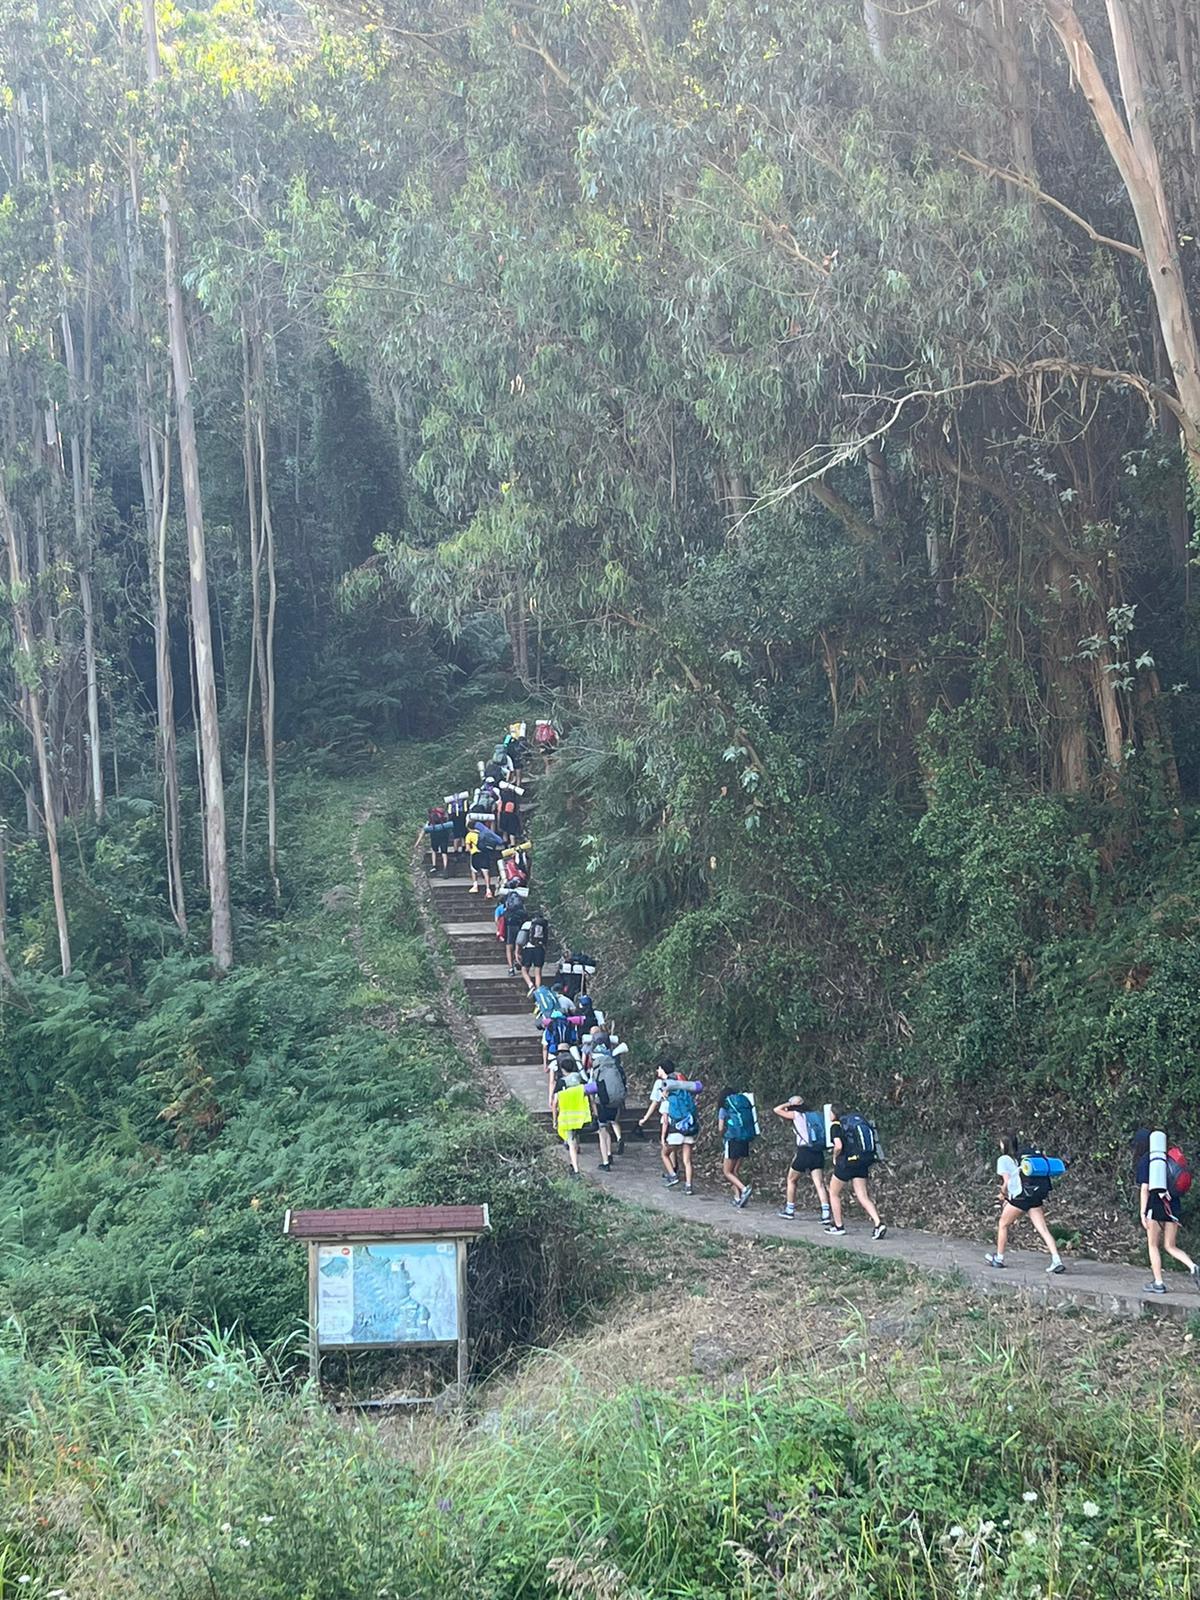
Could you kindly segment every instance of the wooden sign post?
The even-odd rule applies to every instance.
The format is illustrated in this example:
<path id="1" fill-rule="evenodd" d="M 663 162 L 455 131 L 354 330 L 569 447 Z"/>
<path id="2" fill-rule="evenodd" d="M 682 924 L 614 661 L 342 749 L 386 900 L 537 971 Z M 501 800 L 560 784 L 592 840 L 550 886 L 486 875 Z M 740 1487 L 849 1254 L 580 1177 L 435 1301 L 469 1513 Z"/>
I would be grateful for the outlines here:
<path id="1" fill-rule="evenodd" d="M 457 1344 L 457 1388 L 460 1401 L 465 1393 L 469 1369 L 466 1253 L 469 1243 L 491 1227 L 487 1205 L 286 1212 L 284 1234 L 305 1242 L 308 1250 L 308 1312 L 310 1372 L 319 1383 L 322 1351 L 402 1349 Z M 434 1403 L 425 1398 L 405 1398 L 386 1402 L 394 1405 Z"/>

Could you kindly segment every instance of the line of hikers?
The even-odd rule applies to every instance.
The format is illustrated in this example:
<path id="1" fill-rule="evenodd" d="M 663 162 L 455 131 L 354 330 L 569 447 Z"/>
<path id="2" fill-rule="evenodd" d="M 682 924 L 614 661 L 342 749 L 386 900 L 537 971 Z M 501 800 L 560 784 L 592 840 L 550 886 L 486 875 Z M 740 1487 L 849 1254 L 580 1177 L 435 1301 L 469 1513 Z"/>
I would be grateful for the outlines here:
<path id="1" fill-rule="evenodd" d="M 521 975 L 532 1000 L 547 1081 L 547 1104 L 574 1177 L 579 1178 L 580 1135 L 594 1125 L 605 1172 L 626 1152 L 622 1123 L 630 1093 L 625 1062 L 629 1048 L 587 992 L 597 964 L 587 953 L 565 948 L 550 982 L 543 976 L 551 930 L 546 913 L 528 904 L 532 845 L 521 814 L 522 778 L 537 750 L 547 763 L 560 738 L 552 721 L 538 720 L 531 747 L 524 722 L 513 723 L 488 762 L 479 762 L 479 785 L 431 808 L 424 830 L 431 854 L 430 872 L 448 869 L 450 855 L 466 853 L 472 881 L 469 892 L 496 896 L 495 929 L 504 946 L 510 975 Z M 833 1237 L 845 1234 L 844 1203 L 847 1189 L 870 1221 L 877 1241 L 888 1234 L 871 1192 L 871 1171 L 884 1156 L 875 1124 L 859 1113 L 838 1115 L 831 1103 L 816 1109 L 798 1095 L 774 1107 L 772 1114 L 789 1125 L 796 1141 L 779 1218 L 796 1220 L 802 1177 L 809 1176 L 823 1229 Z M 1139 1129 L 1132 1141 L 1134 1177 L 1153 1275 L 1144 1292 L 1165 1295 L 1162 1254 L 1179 1261 L 1200 1290 L 1200 1266 L 1178 1245 L 1183 1200 L 1193 1181 L 1185 1156 L 1161 1131 Z M 1010 1230 L 1025 1216 L 1049 1253 L 1048 1274 L 1066 1271 L 1043 1207 L 1068 1164 L 1012 1133 L 1001 1139 L 996 1164 L 1000 1210 L 995 1248 L 983 1258 L 991 1268 L 1004 1271 Z M 637 1138 L 657 1118 L 663 1184 L 688 1196 L 694 1193 L 694 1151 L 700 1131 L 699 1103 L 704 1087 L 664 1055 L 657 1063 L 646 1110 L 633 1129 Z M 723 1089 L 716 1105 L 716 1127 L 722 1146 L 722 1174 L 732 1191 L 730 1205 L 742 1210 L 756 1191 L 742 1170 L 762 1129 L 753 1092 L 733 1086 Z"/>

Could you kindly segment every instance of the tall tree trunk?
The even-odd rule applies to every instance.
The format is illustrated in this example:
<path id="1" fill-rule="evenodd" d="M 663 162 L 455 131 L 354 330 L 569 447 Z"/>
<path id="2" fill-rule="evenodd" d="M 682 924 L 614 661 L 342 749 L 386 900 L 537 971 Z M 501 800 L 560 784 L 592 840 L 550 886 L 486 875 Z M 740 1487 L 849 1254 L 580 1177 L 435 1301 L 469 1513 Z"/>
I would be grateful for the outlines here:
<path id="1" fill-rule="evenodd" d="M 258 448 L 254 416 L 255 392 L 252 371 L 250 334 L 243 315 L 241 330 L 243 423 L 243 469 L 247 510 L 251 599 L 251 620 L 247 674 L 243 759 L 242 811 L 240 844 L 243 869 L 247 863 L 252 736 L 254 696 L 257 688 L 265 717 L 265 695 L 263 691 L 263 639 L 261 595 L 262 538 L 260 517 L 261 507 L 258 478 Z"/>
<path id="2" fill-rule="evenodd" d="M 175 404 L 188 542 L 193 637 L 205 800 L 205 828 L 211 914 L 211 945 L 216 971 L 229 971 L 233 962 L 233 936 L 228 871 L 224 788 L 203 517 L 197 440 L 191 390 L 192 379 L 180 271 L 179 229 L 169 191 L 164 184 L 159 203 L 163 229 L 169 340 L 175 387 Z M 147 77 L 152 88 L 161 76 L 154 0 L 143 0 Z"/>
<path id="3" fill-rule="evenodd" d="M 62 974 L 68 977 L 72 967 L 69 927 L 64 892 L 58 838 L 56 804 L 47 743 L 38 666 L 33 644 L 34 636 L 18 535 L 3 479 L 0 472 L 0 516 L 7 553 L 19 668 L 18 675 L 26 686 L 27 702 L 36 764 L 42 795 L 42 819 L 46 837 Z"/>
<path id="4" fill-rule="evenodd" d="M 268 399 L 261 330 L 256 330 L 252 351 L 257 404 L 258 474 L 261 499 L 260 530 L 260 553 L 265 550 L 267 582 L 267 607 L 265 637 L 260 650 L 263 685 L 261 705 L 267 788 L 268 864 L 276 906 L 281 898 L 277 858 L 277 797 L 275 735 L 276 711 L 275 638 L 278 598 L 274 522 L 271 502 L 267 423 Z"/>
<path id="5" fill-rule="evenodd" d="M 6 989 L 12 989 L 16 987 L 15 977 L 12 971 L 8 955 L 7 890 L 6 865 L 7 831 L 7 823 L 0 819 L 0 981 Z"/>
<path id="6" fill-rule="evenodd" d="M 1105 0 L 1125 118 L 1120 114 L 1071 0 L 1042 0 L 1061 43 L 1069 67 L 1079 83 L 1126 190 L 1135 215 L 1162 334 L 1180 404 L 1184 450 L 1194 481 L 1200 485 L 1200 350 L 1179 255 L 1176 224 L 1163 182 L 1156 146 L 1148 118 L 1138 50 L 1124 0 Z"/>

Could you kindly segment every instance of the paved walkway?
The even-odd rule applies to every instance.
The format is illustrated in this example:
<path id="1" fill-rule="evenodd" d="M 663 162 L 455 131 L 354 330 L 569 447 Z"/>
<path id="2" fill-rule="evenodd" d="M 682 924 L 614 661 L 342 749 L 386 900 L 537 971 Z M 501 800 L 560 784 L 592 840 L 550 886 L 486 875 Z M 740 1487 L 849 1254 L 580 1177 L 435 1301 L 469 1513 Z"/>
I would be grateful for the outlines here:
<path id="1" fill-rule="evenodd" d="M 1200 1313 L 1200 1297 L 1183 1274 L 1170 1273 L 1167 1297 L 1146 1295 L 1147 1266 L 1132 1267 L 1069 1259 L 1063 1276 L 1047 1275 L 1045 1254 L 1010 1250 L 1003 1272 L 988 1267 L 983 1260 L 988 1241 L 957 1239 L 911 1229 L 896 1230 L 878 1243 L 850 1205 L 847 1234 L 836 1242 L 825 1235 L 813 1210 L 791 1222 L 776 1215 L 779 1198 L 775 1182 L 757 1192 L 743 1211 L 732 1207 L 724 1184 L 720 1194 L 705 1190 L 687 1198 L 680 1187 L 668 1191 L 663 1185 L 656 1137 L 637 1142 L 626 1128 L 626 1155 L 616 1160 L 612 1173 L 597 1171 L 596 1146 L 584 1143 L 580 1157 L 584 1177 L 624 1202 L 717 1228 L 730 1235 L 780 1238 L 902 1263 L 961 1282 L 988 1294 L 1020 1292 L 1035 1300 L 1058 1305 L 1074 1303 L 1114 1314 L 1137 1315 L 1148 1309 L 1180 1319 Z M 551 1133 L 539 1042 L 522 978 L 508 976 L 503 949 L 493 932 L 493 902 L 468 894 L 468 880 L 452 866 L 452 877 L 431 879 L 431 900 L 457 964 L 457 974 L 468 994 L 488 992 L 487 1009 L 474 1017 L 497 1070 L 512 1095 Z M 498 984 L 511 986 L 511 1007 L 496 998 Z"/>

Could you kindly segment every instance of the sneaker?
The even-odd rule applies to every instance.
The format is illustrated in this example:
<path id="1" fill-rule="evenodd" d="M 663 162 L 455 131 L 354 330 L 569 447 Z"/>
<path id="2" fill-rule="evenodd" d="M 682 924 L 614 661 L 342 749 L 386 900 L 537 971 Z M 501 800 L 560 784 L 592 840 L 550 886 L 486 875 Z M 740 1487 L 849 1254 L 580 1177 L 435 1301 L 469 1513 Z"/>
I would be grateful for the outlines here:
<path id="1" fill-rule="evenodd" d="M 681 1181 L 678 1176 L 670 1176 L 664 1175 L 663 1181 L 666 1188 L 673 1188 L 679 1185 Z"/>
<path id="2" fill-rule="evenodd" d="M 832 1219 L 832 1214 L 829 1207 L 823 1207 L 820 1216 L 820 1221 L 823 1225 L 829 1223 Z"/>
<path id="3" fill-rule="evenodd" d="M 1194 1286 L 1200 1292 L 1200 1263 L 1190 1269 L 1189 1275 Z"/>
<path id="4" fill-rule="evenodd" d="M 874 1228 L 872 1238 L 877 1241 L 881 1240 L 887 1235 L 887 1224 L 880 1223 Z"/>
<path id="5" fill-rule="evenodd" d="M 473 895 L 478 893 L 478 885 L 472 885 L 468 891 L 469 894 Z"/>
<path id="6" fill-rule="evenodd" d="M 993 1268 L 1002 1269 L 1006 1268 L 1006 1263 L 1003 1257 L 995 1254 L 987 1254 L 984 1258 L 986 1264 Z"/>
<path id="7" fill-rule="evenodd" d="M 517 976 L 517 967 L 511 964 L 508 968 L 508 975 L 513 976 Z"/>
<path id="8" fill-rule="evenodd" d="M 1165 1283 L 1152 1281 L 1143 1285 L 1143 1292 L 1148 1294 L 1161 1295 L 1165 1295 L 1167 1291 Z"/>
<path id="9" fill-rule="evenodd" d="M 794 1207 L 790 1208 L 785 1206 L 785 1207 L 777 1211 L 776 1215 L 786 1220 L 795 1220 L 795 1211 Z"/>
<path id="10" fill-rule="evenodd" d="M 1065 1271 L 1065 1267 L 1061 1260 L 1055 1260 L 1045 1269 L 1048 1275 L 1062 1275 Z"/>
<path id="11" fill-rule="evenodd" d="M 623 1156 L 625 1152 L 625 1141 L 623 1137 L 617 1141 L 616 1148 L 616 1156 Z"/>
<path id="12" fill-rule="evenodd" d="M 745 1206 L 751 1198 L 753 1193 L 753 1185 L 747 1184 L 737 1202 L 740 1208 Z"/>
<path id="13" fill-rule="evenodd" d="M 693 1195 L 693 1185 L 689 1183 L 685 1185 L 684 1191 L 687 1196 Z"/>
<path id="14" fill-rule="evenodd" d="M 824 1229 L 825 1233 L 832 1236 L 842 1236 L 847 1232 L 844 1226 L 839 1227 L 830 1222 Z"/>
<path id="15" fill-rule="evenodd" d="M 612 1170 L 613 1162 L 610 1160 L 606 1162 L 602 1161 L 598 1165 L 599 1170 L 609 1171 Z"/>

